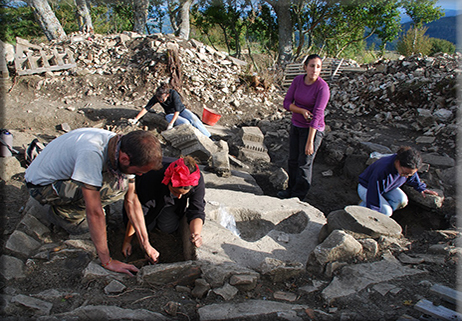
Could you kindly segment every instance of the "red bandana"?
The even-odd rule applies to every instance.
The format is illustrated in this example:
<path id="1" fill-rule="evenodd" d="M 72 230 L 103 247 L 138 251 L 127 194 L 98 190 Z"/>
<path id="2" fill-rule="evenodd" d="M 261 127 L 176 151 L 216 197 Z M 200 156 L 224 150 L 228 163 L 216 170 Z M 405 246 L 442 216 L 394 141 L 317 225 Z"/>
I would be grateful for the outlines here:
<path id="1" fill-rule="evenodd" d="M 171 181 L 172 187 L 194 186 L 198 185 L 200 174 L 199 168 L 196 163 L 196 171 L 190 173 L 189 169 L 184 163 L 183 157 L 170 164 L 166 171 L 165 170 L 164 178 L 162 181 L 163 184 L 168 185 Z"/>

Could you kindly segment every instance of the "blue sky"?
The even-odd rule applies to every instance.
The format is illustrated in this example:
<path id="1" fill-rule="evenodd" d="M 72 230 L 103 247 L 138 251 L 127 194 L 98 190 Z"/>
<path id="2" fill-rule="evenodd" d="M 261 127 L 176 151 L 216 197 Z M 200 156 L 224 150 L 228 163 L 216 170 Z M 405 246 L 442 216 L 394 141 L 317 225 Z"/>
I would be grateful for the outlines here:
<path id="1" fill-rule="evenodd" d="M 438 0 L 437 5 L 437 6 L 441 6 L 443 9 L 452 10 L 457 10 L 457 9 L 461 10 L 462 8 L 462 0 Z"/>

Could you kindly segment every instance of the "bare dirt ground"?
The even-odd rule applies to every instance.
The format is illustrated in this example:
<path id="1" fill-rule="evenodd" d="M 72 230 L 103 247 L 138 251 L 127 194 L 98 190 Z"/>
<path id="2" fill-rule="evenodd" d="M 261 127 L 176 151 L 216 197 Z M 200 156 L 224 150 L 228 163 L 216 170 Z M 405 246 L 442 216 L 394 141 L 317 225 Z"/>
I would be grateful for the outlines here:
<path id="1" fill-rule="evenodd" d="M 172 287 L 139 287 L 134 277 L 125 284 L 131 290 L 119 295 L 106 295 L 102 290 L 101 281 L 81 282 L 81 271 L 93 258 L 78 251 L 72 260 L 60 260 L 58 251 L 53 264 L 41 266 L 28 265 L 29 273 L 26 280 L 2 283 L 3 293 L 15 288 L 18 293 L 37 293 L 47 289 L 58 289 L 69 294 L 55 301 L 52 314 L 68 311 L 82 305 L 113 305 L 133 309 L 142 308 L 165 313 L 165 305 L 171 301 L 181 303 L 181 311 L 177 316 L 177 320 L 198 320 L 197 308 L 203 305 L 224 301 L 221 297 L 213 293 L 201 300 L 193 299 L 188 295 L 177 291 Z M 38 137 L 44 142 L 64 133 L 57 126 L 66 122 L 72 128 L 100 126 L 106 129 L 121 120 L 135 116 L 146 101 L 134 101 L 120 105 L 109 104 L 104 98 L 92 96 L 66 101 L 65 97 L 72 93 L 72 86 L 62 87 L 58 90 L 36 89 L 41 76 L 30 76 L 5 85 L 3 93 L 4 108 L 3 127 Z M 343 320 L 397 320 L 400 315 L 408 314 L 417 318 L 422 314 L 412 308 L 420 298 L 437 299 L 423 281 L 455 287 L 458 256 L 453 256 L 437 264 L 422 263 L 418 268 L 425 269 L 427 273 L 401 279 L 395 282 L 402 289 L 395 295 L 388 294 L 384 297 L 377 293 L 366 290 L 360 292 L 352 299 L 339 300 L 330 306 L 323 301 L 319 293 L 300 295 L 296 303 L 309 305 L 313 310 L 306 312 L 305 320 L 339 320 L 341 315 Z M 358 202 L 355 183 L 341 174 L 341 169 L 325 164 L 322 149 L 315 162 L 314 185 L 307 200 L 327 215 L 331 211 Z M 416 207 L 410 206 L 393 217 L 405 228 L 406 235 L 412 242 L 412 252 L 425 253 L 430 245 L 439 243 L 455 245 L 456 236 L 438 231 L 451 227 L 443 220 L 432 221 L 427 218 L 432 215 Z M 23 175 L 18 175 L 8 183 L 2 182 L 2 249 L 6 239 L 14 230 L 22 217 L 21 209 L 27 202 L 28 194 L 23 182 Z M 250 298 L 271 299 L 277 290 L 297 293 L 297 289 L 312 282 L 313 276 L 307 273 L 284 284 L 274 284 L 268 280 L 262 280 L 255 290 L 236 296 L 233 302 L 241 302 Z M 277 150 L 269 150 L 274 163 L 253 163 L 250 170 L 267 195 L 275 196 L 277 192 L 268 179 L 270 173 L 278 166 L 286 167 L 287 143 Z M 164 255 L 163 262 L 174 262 L 182 258 L 178 256 L 181 243 L 175 235 L 158 235 L 152 235 Z M 121 259 L 120 248 L 123 236 L 123 227 L 119 216 L 108 221 L 108 234 L 114 258 Z M 234 119 L 227 117 L 226 124 L 238 126 L 255 124 L 253 114 L 245 114 Z M 403 134 L 390 132 L 385 129 L 381 134 L 387 139 L 397 138 Z M 90 82 L 104 81 L 108 83 L 115 82 L 109 77 L 95 76 Z M 147 129 L 161 132 L 159 124 L 146 121 Z M 51 237 L 56 240 L 66 237 L 63 231 L 55 229 Z M 130 260 L 140 266 L 145 263 L 140 255 L 134 254 Z M 324 177 L 322 172 L 332 170 L 339 175 Z M 7 320 L 26 320 L 27 316 L 23 315 L 17 318 L 9 316 Z M 331 115 L 327 122 L 335 121 L 335 115 Z M 17 158 L 25 165 L 22 153 Z M 15 148 L 23 152 L 22 147 L 15 144 Z M 268 147 L 273 142 L 267 140 Z"/>

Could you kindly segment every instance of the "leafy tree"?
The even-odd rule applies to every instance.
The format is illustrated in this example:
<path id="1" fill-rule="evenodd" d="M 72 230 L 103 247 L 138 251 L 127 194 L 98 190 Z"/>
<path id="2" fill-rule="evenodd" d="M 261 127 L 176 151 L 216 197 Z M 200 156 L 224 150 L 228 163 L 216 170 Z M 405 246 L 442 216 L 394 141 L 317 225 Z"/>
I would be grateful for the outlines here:
<path id="1" fill-rule="evenodd" d="M 455 53 L 456 47 L 452 42 L 442 39 L 434 38 L 430 38 L 431 48 L 429 53 L 430 57 L 437 53 L 444 53 L 453 54 Z"/>
<path id="2" fill-rule="evenodd" d="M 438 19 L 443 16 L 443 12 L 441 11 L 441 7 L 434 7 L 438 0 L 402 0 L 401 5 L 405 9 L 407 14 L 412 20 L 412 24 L 413 28 L 409 29 L 414 32 L 414 36 L 412 46 L 409 42 L 407 48 L 408 49 L 416 50 L 423 54 L 428 54 L 430 45 L 429 43 L 428 36 L 424 41 L 422 33 L 420 34 L 424 24 L 425 24 Z M 408 29 L 408 33 L 406 34 L 407 42 L 411 40 L 411 36 Z M 425 27 L 425 32 L 427 29 Z"/>
<path id="3" fill-rule="evenodd" d="M 169 11 L 170 21 L 175 35 L 181 38 L 185 39 L 189 39 L 190 29 L 190 10 L 193 0 L 177 0 L 179 1 L 171 0 L 167 0 Z"/>
<path id="4" fill-rule="evenodd" d="M 279 41 L 278 52 L 278 60 L 279 64 L 284 65 L 291 60 L 293 56 L 292 52 L 293 48 L 293 21 L 291 15 L 291 11 L 292 3 L 297 0 L 265 0 L 273 9 L 277 17 L 278 27 L 278 37 Z M 303 3 L 303 0 L 300 2 Z M 330 1 L 326 1 L 327 3 Z"/>
<path id="5" fill-rule="evenodd" d="M 31 39 L 39 37 L 44 34 L 42 30 L 35 20 L 32 8 L 28 6 L 18 6 L 15 1 L 4 0 L 0 0 L 0 22 L 2 26 L 0 29 L 0 38 L 2 41 L 11 43 L 15 42 L 15 37 L 20 37 L 26 39 Z"/>
<path id="6" fill-rule="evenodd" d="M 435 7 L 437 0 L 401 0 L 400 6 L 405 9 L 406 14 L 411 18 L 413 22 L 413 26 L 417 27 L 421 27 L 425 24 L 439 19 L 444 15 L 444 13 L 439 6 Z"/>
<path id="7" fill-rule="evenodd" d="M 384 44 L 394 39 L 398 34 L 400 29 L 399 14 L 398 8 L 405 6 L 406 12 L 416 21 L 425 23 L 437 19 L 441 13 L 439 9 L 434 7 L 436 0 L 338 0 L 326 0 L 322 1 L 316 0 L 264 0 L 272 6 L 277 17 L 279 32 L 279 62 L 283 63 L 291 58 L 293 28 L 293 23 L 300 36 L 298 49 L 295 53 L 295 58 L 300 53 L 306 39 L 308 40 L 308 47 L 312 46 L 312 41 L 317 42 L 318 46 L 329 49 L 332 45 L 337 46 L 337 55 L 351 44 L 360 42 L 373 33 L 377 34 Z M 286 12 L 291 12 L 292 16 L 288 17 Z M 368 30 L 368 34 L 363 35 L 364 30 Z M 324 38 L 331 39 L 331 41 L 324 41 Z"/>
<path id="8" fill-rule="evenodd" d="M 134 24 L 133 31 L 134 31 L 141 34 L 145 34 L 146 32 L 146 23 L 148 15 L 149 4 L 149 0 L 135 0 L 137 1 L 133 1 L 133 6 Z"/>
<path id="9" fill-rule="evenodd" d="M 77 11 L 77 18 L 79 25 L 79 30 L 84 32 L 93 33 L 94 30 L 92 21 L 89 8 L 88 5 L 87 0 L 75 0 L 75 3 Z"/>
<path id="10" fill-rule="evenodd" d="M 164 22 L 164 18 L 167 14 L 167 9 L 166 11 L 164 4 L 163 6 L 164 1 L 162 0 L 151 0 L 149 9 L 148 14 L 148 21 L 147 25 L 148 33 L 153 33 L 157 32 L 162 33 L 163 31 Z"/>
<path id="11" fill-rule="evenodd" d="M 430 41 L 428 36 L 425 36 L 425 32 L 427 31 L 427 28 L 423 27 L 421 28 L 410 28 L 402 37 L 397 44 L 397 52 L 402 55 L 409 56 L 416 54 L 428 55 L 432 47 L 431 41 Z"/>
<path id="12" fill-rule="evenodd" d="M 48 40 L 63 39 L 67 37 L 65 32 L 59 21 L 56 17 L 49 4 L 47 0 L 26 0 L 27 3 L 33 10 L 34 15 L 39 25 L 42 29 L 46 36 Z"/>
<path id="13" fill-rule="evenodd" d="M 73 1 L 62 0 L 60 1 L 50 1 L 50 6 L 56 17 L 64 30 L 68 34 L 74 32 L 80 31 L 80 23 L 79 25 L 80 20 L 78 15 L 76 6 L 75 6 Z"/>
<path id="14" fill-rule="evenodd" d="M 257 8 L 253 8 L 247 13 L 247 17 L 244 21 L 246 22 L 246 41 L 258 43 L 263 53 L 271 54 L 278 51 L 278 30 L 276 18 L 267 4 L 261 3 Z"/>
<path id="15" fill-rule="evenodd" d="M 242 38 L 244 24 L 242 18 L 244 11 L 245 3 L 234 0 L 203 0 L 194 7 L 194 11 L 193 13 L 196 25 L 203 32 L 207 34 L 214 26 L 218 26 L 222 30 L 224 44 L 230 54 L 234 51 L 236 56 L 239 56 L 241 52 L 241 36 Z"/>

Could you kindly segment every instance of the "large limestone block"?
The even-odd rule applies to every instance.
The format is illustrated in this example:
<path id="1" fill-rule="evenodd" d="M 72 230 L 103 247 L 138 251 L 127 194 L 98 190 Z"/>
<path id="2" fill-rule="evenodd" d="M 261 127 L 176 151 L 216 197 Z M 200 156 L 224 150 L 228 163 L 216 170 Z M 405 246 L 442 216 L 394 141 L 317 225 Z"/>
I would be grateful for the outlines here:
<path id="1" fill-rule="evenodd" d="M 270 316 L 279 315 L 287 312 L 296 311 L 305 311 L 309 307 L 304 305 L 292 304 L 285 303 L 266 300 L 248 300 L 241 303 L 233 303 L 213 304 L 204 306 L 198 309 L 199 316 L 201 321 L 231 320 L 235 320 L 244 318 L 248 319 L 253 318 L 260 320 L 266 319 L 271 320 Z M 293 316 L 291 320 L 296 320 Z"/>
<path id="2" fill-rule="evenodd" d="M 148 320 L 164 321 L 169 319 L 161 314 L 144 309 L 126 309 L 115 306 L 104 306 L 102 305 L 98 306 L 89 305 L 83 306 L 69 312 L 53 315 L 57 318 L 54 320 L 137 320 L 141 321 Z"/>
<path id="3" fill-rule="evenodd" d="M 327 302 L 332 303 L 335 299 L 357 293 L 371 284 L 376 284 L 389 281 L 407 276 L 423 273 L 427 273 L 426 271 L 405 266 L 401 264 L 393 257 L 386 257 L 385 259 L 377 262 L 352 265 L 347 266 L 342 269 L 339 275 L 335 277 L 329 285 L 322 292 L 322 296 Z"/>
<path id="4" fill-rule="evenodd" d="M 0 258 L 0 267 L 1 265 L 0 273 L 4 278 L 8 280 L 15 279 L 20 279 L 25 277 L 26 275 L 24 274 L 25 264 L 19 259 L 15 257 L 6 255 L 2 255 Z"/>
<path id="5" fill-rule="evenodd" d="M 439 195 L 434 195 L 426 194 L 424 198 L 420 193 L 413 188 L 409 186 L 402 186 L 402 190 L 408 195 L 409 200 L 425 208 L 436 210 L 441 208 L 445 199 L 441 190 L 433 189 Z"/>
<path id="6" fill-rule="evenodd" d="M 400 237 L 402 232 L 401 226 L 393 219 L 383 214 L 365 207 L 360 206 L 350 205 L 341 210 L 331 212 L 327 217 L 328 234 L 337 229 L 349 230 L 356 233 L 365 234 L 373 238 L 379 237 L 382 235 L 396 237 Z"/>
<path id="7" fill-rule="evenodd" d="M 173 145 L 172 146 L 180 150 L 182 155 L 189 155 L 195 157 L 204 162 L 208 160 L 214 154 L 218 151 L 218 148 L 212 140 L 203 134 L 196 128 L 188 124 L 182 124 L 184 125 L 177 126 L 170 130 L 163 131 L 162 136 Z"/>
<path id="8" fill-rule="evenodd" d="M 310 253 L 318 243 L 317 237 L 321 228 L 325 223 L 325 217 L 322 212 L 305 202 L 301 202 L 296 198 L 282 200 L 277 198 L 261 195 L 232 191 L 225 191 L 218 189 L 207 188 L 205 196 L 206 204 L 206 220 L 202 232 L 204 245 L 196 249 L 197 259 L 211 262 L 215 264 L 226 262 L 233 262 L 251 269 L 258 270 L 262 262 L 267 258 L 272 258 L 284 261 L 305 263 Z M 222 223 L 230 221 L 223 219 L 230 216 L 234 219 L 235 225 Z M 239 233 L 235 234 L 236 226 Z"/>

